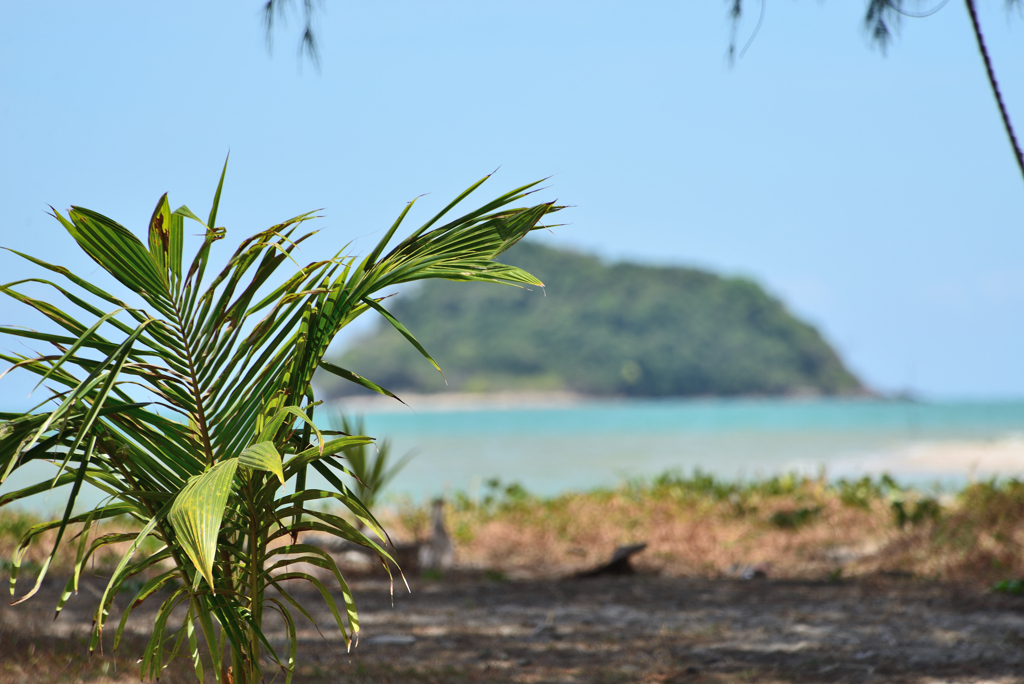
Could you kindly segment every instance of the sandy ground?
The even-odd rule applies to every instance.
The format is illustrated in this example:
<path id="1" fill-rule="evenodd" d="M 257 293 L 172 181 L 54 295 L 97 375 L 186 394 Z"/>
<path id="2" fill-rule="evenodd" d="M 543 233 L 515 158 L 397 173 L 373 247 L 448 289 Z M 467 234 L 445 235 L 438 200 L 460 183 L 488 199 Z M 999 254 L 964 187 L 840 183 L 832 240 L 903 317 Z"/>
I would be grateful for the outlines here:
<path id="1" fill-rule="evenodd" d="M 970 441 L 926 442 L 909 446 L 883 460 L 867 460 L 862 463 L 863 470 L 872 473 L 890 472 L 913 475 L 966 475 L 968 480 L 998 476 L 1020 476 L 1024 471 L 1024 437 L 1013 436 L 989 441 Z"/>
<path id="2" fill-rule="evenodd" d="M 318 594 L 299 589 L 319 622 L 323 637 L 308 622 L 302 630 L 296 682 L 734 682 L 1024 682 L 1024 598 L 893 575 L 877 575 L 846 582 L 669 578 L 645 575 L 545 581 L 501 581 L 476 573 L 451 573 L 440 580 L 413 580 L 411 594 L 396 590 L 393 606 L 387 581 L 370 577 L 353 582 L 362 621 L 361 641 L 348 655 Z M 47 665 L 47 647 L 67 663 L 54 681 L 138 681 L 130 651 L 142 647 L 138 639 L 123 646 L 114 672 L 106 655 L 86 667 L 85 641 L 101 580 L 91 576 L 55 623 L 51 615 L 61 584 L 47 583 L 40 595 L 17 607 L 0 606 L 0 642 L 6 645 L 0 668 L 0 682 L 38 682 Z M 158 602 L 132 616 L 132 630 L 146 631 Z M 161 681 L 190 681 L 183 658 Z M 278 641 L 282 634 L 271 624 L 270 640 Z M 269 682 L 275 667 L 266 667 Z"/>

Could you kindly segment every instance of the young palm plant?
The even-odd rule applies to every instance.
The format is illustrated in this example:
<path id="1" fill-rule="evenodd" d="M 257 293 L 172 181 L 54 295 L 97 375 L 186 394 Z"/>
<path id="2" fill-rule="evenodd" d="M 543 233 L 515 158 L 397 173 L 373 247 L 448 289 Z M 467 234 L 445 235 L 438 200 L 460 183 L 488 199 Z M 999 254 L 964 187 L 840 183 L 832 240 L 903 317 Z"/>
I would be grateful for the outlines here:
<path id="1" fill-rule="evenodd" d="M 315 530 L 372 548 L 387 568 L 386 535 L 367 508 L 342 481 L 344 450 L 372 443 L 370 437 L 321 433 L 314 424 L 313 373 L 319 368 L 391 397 L 391 391 L 322 359 L 333 337 L 356 317 L 371 310 L 383 316 L 436 367 L 422 345 L 381 305 L 382 288 L 427 278 L 539 285 L 540 281 L 520 269 L 492 261 L 559 208 L 549 203 L 520 208 L 512 205 L 533 192 L 535 183 L 509 192 L 456 219 L 444 219 L 484 178 L 387 252 L 412 203 L 363 259 L 342 252 L 274 279 L 275 273 L 313 233 L 292 237 L 313 214 L 303 214 L 245 239 L 210 283 L 204 283 L 212 244 L 226 235 L 216 222 L 224 177 L 222 173 L 206 223 L 184 206 L 172 211 L 165 195 L 159 200 L 148 228 L 148 247 L 124 227 L 99 213 L 78 207 L 53 215 L 91 258 L 145 304 L 134 307 L 65 268 L 19 252 L 14 253 L 65 279 L 64 284 L 36 277 L 0 286 L 0 291 L 43 314 L 62 331 L 55 333 L 0 326 L 9 338 L 51 343 L 55 353 L 38 356 L 0 354 L 13 367 L 36 374 L 52 396 L 25 414 L 0 413 L 0 481 L 35 460 L 58 465 L 56 477 L 0 497 L 0 507 L 56 486 L 71 485 L 62 517 L 27 531 L 12 559 L 11 590 L 14 594 L 18 569 L 30 545 L 46 532 L 55 540 L 32 588 L 14 603 L 36 594 L 63 539 L 76 549 L 74 571 L 57 606 L 57 614 L 77 587 L 82 568 L 97 550 L 112 544 L 127 545 L 98 605 L 90 651 L 100 644 L 112 601 L 122 587 L 142 584 L 123 612 L 114 637 L 115 649 L 132 608 L 163 589 L 163 600 L 141 662 L 143 676 L 157 677 L 165 659 L 186 651 L 201 682 L 207 667 L 218 681 L 259 682 L 264 654 L 291 676 L 295 666 L 297 614 L 313 619 L 293 594 L 292 582 L 305 581 L 319 590 L 348 646 L 358 636 L 359 624 L 350 590 L 332 558 L 319 548 L 300 542 L 299 533 Z M 182 256 L 186 220 L 203 225 L 203 240 L 187 271 Z M 263 630 L 270 610 L 280 615 L 289 654 L 278 655 Z M 85 513 L 76 512 L 75 502 L 86 483 L 106 494 L 103 504 Z M 28 296 L 15 288 L 29 282 L 49 287 L 67 303 L 59 305 Z M 98 520 L 134 518 L 126 531 L 94 537 L 89 532 Z M 332 574 L 342 601 L 315 575 L 302 570 L 314 565 Z M 330 484 L 329 490 L 306 487 L 310 468 Z M 139 549 L 149 537 L 160 547 L 148 555 Z M 168 618 L 179 606 L 185 613 L 180 625 Z M 349 513 L 326 512 L 333 501 Z"/>
<path id="2" fill-rule="evenodd" d="M 355 494 L 367 509 L 374 510 L 379 497 L 383 491 L 415 456 L 416 451 L 409 451 L 396 461 L 391 458 L 391 439 L 386 437 L 373 445 L 354 446 L 346 450 L 346 460 L 353 479 L 353 487 Z M 329 424 L 343 435 L 362 435 L 365 431 L 365 422 L 362 416 L 350 417 L 342 414 L 329 417 Z"/>

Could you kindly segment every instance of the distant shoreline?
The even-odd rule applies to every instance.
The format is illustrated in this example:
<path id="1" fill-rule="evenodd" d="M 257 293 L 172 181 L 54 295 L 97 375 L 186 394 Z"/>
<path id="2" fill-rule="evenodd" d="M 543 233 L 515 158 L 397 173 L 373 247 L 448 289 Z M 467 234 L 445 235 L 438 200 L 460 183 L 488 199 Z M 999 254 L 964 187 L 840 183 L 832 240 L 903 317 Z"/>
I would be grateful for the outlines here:
<path id="1" fill-rule="evenodd" d="M 371 412 L 376 413 L 415 410 L 413 411 L 486 410 L 561 408 L 605 401 L 603 398 L 571 392 L 509 392 L 487 393 L 452 392 L 448 393 L 398 393 L 401 401 L 382 395 L 363 395 L 342 397 L 326 402 L 327 406 L 348 412 Z"/>
<path id="2" fill-rule="evenodd" d="M 506 392 L 442 392 L 436 393 L 396 392 L 401 401 L 379 394 L 350 395 L 327 400 L 324 406 L 345 412 L 364 413 L 386 413 L 412 410 L 436 412 L 456 411 L 565 408 L 586 405 L 612 404 L 631 401 L 671 402 L 675 401 L 712 402 L 748 401 L 791 402 L 841 401 L 896 402 L 918 403 L 917 397 L 897 395 L 891 397 L 869 392 L 854 392 L 835 395 L 812 393 L 797 393 L 778 395 L 744 395 L 646 396 L 596 395 L 565 391 L 510 391 Z"/>

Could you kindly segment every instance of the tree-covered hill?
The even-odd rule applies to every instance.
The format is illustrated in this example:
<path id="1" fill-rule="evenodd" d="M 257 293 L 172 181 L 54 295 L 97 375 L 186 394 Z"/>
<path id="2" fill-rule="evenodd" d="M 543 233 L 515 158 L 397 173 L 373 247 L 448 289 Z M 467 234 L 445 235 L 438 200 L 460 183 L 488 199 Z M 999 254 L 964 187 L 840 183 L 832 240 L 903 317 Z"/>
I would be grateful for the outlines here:
<path id="1" fill-rule="evenodd" d="M 481 284 L 467 285 L 434 280 L 385 302 L 393 314 L 413 333 L 443 369 L 449 385 L 401 335 L 385 322 L 332 361 L 393 391 L 437 392 L 442 391 L 565 390 L 587 394 L 643 396 L 845 394 L 865 391 L 814 327 L 798 320 L 754 282 L 741 278 L 725 278 L 693 268 L 648 266 L 628 263 L 607 264 L 595 257 L 523 242 L 506 254 L 505 261 L 525 269 L 545 281 L 545 291 Z M 349 382 L 328 387 L 337 391 L 364 391 Z"/>

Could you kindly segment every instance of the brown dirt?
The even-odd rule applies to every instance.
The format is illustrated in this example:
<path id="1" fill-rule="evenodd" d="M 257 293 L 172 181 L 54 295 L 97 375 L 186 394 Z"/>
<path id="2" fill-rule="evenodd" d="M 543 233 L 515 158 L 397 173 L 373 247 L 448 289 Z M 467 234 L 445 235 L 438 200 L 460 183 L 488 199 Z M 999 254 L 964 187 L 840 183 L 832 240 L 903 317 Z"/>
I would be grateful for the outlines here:
<path id="1" fill-rule="evenodd" d="M 1024 598 L 984 592 L 970 586 L 883 575 L 861 577 L 853 581 L 694 579 L 639 575 L 611 578 L 516 581 L 489 580 L 483 574 L 462 572 L 436 580 L 413 580 L 412 594 L 396 590 L 393 607 L 387 581 L 370 577 L 353 582 L 362 621 L 361 643 L 348 655 L 319 596 L 295 587 L 314 609 L 323 637 L 308 622 L 300 633 L 298 682 L 729 682 L 1024 682 Z M 85 655 L 91 615 L 102 580 L 90 576 L 56 623 L 51 612 L 62 584 L 48 582 L 40 595 L 19 606 L 0 606 L 0 682 L 81 681 L 139 681 L 133 658 L 144 645 L 138 633 L 121 646 L 117 658 Z M 190 681 L 189 663 L 180 658 L 161 681 Z M 132 618 L 132 629 L 145 632 L 157 603 Z M 271 640 L 282 636 L 270 625 Z M 269 682 L 275 667 L 265 668 Z"/>

